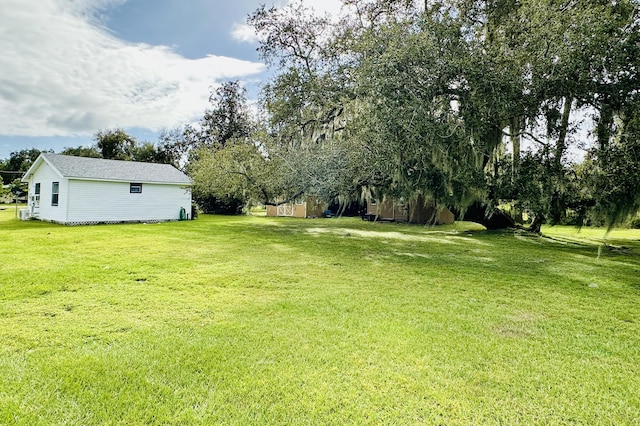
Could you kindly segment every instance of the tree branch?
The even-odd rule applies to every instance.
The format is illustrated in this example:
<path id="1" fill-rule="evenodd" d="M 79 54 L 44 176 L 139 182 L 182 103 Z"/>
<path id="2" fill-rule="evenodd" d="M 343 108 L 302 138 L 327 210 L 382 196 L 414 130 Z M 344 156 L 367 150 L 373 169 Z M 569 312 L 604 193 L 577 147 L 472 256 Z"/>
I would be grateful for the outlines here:
<path id="1" fill-rule="evenodd" d="M 525 136 L 532 139 L 535 142 L 545 147 L 549 147 L 550 145 L 549 143 L 541 140 L 531 133 L 526 131 L 523 131 L 516 133 L 507 132 L 503 130 L 500 132 L 505 136 L 510 137 Z"/>

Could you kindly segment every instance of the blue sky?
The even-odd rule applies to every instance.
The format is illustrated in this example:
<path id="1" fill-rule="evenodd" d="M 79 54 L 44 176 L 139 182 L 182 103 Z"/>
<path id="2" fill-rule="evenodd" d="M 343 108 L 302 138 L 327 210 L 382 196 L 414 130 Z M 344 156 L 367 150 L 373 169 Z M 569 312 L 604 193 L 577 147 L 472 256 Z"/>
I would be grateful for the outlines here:
<path id="1" fill-rule="evenodd" d="M 205 0 L 130 0 L 120 6 L 113 9 L 108 18 L 107 24 L 114 33 L 123 39 L 134 42 L 142 42 L 158 45 L 175 46 L 176 51 L 187 58 L 196 59 L 208 54 L 214 54 L 255 61 L 259 61 L 254 43 L 231 42 L 230 37 L 235 24 L 243 23 L 247 15 L 258 7 L 261 2 L 254 0 L 217 1 Z"/>
<path id="2" fill-rule="evenodd" d="M 269 74 L 256 51 L 257 39 L 246 23 L 246 17 L 263 3 L 282 7 L 291 0 L 1 0 L 0 4 L 0 98 L 0 159 L 8 157 L 11 152 L 27 148 L 60 150 L 64 148 L 93 144 L 92 137 L 98 130 L 121 127 L 141 141 L 156 141 L 158 131 L 198 120 L 207 106 L 209 93 L 216 85 L 228 80 L 241 80 L 248 89 L 250 98 L 256 98 L 260 84 Z M 303 0 L 320 12 L 336 13 L 340 7 L 340 0 Z"/>

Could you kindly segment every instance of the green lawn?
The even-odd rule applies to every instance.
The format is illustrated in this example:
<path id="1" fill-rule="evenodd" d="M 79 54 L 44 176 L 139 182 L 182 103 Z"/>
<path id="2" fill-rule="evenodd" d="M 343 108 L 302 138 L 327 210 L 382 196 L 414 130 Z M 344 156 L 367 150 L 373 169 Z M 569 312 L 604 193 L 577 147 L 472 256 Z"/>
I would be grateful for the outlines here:
<path id="1" fill-rule="evenodd" d="M 640 424 L 640 231 L 615 231 L 608 236 L 608 246 L 602 246 L 604 230 L 545 228 L 546 238 L 511 232 L 487 232 L 468 222 L 437 228 L 363 222 L 354 218 L 299 220 L 282 218 L 201 216 L 196 222 L 66 227 L 32 221 L 19 223 L 12 208 L 0 212 L 0 424 L 42 425 L 165 424 L 374 424 L 509 424 Z"/>

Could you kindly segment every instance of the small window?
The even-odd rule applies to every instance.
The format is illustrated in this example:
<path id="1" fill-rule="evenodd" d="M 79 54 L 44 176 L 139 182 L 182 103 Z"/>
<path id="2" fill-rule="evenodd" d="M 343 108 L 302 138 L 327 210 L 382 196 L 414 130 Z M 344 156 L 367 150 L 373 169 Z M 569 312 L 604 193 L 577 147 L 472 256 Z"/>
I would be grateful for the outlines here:
<path id="1" fill-rule="evenodd" d="M 131 183 L 130 186 L 130 193 L 134 193 L 139 194 L 137 193 L 142 193 L 142 184 L 140 183 Z"/>
<path id="2" fill-rule="evenodd" d="M 370 203 L 372 205 L 376 205 L 376 200 L 373 198 L 371 198 Z"/>
<path id="3" fill-rule="evenodd" d="M 40 206 L 40 200 L 41 184 L 39 183 L 35 183 L 34 194 L 33 199 L 35 208 Z"/>
<path id="4" fill-rule="evenodd" d="M 59 198 L 59 182 L 53 182 L 52 185 L 52 201 L 51 205 L 54 206 L 58 206 Z"/>

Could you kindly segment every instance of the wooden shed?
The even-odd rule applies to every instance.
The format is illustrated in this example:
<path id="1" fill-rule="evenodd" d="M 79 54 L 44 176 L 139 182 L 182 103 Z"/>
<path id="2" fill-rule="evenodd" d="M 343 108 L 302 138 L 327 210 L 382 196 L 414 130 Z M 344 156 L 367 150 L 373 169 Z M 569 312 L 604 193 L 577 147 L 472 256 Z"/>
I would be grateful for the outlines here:
<path id="1" fill-rule="evenodd" d="M 323 217 L 324 212 L 327 208 L 327 204 L 314 197 L 302 197 L 290 202 L 276 203 L 276 205 L 266 205 L 266 215 L 274 217 L 277 216 L 285 217 L 308 218 Z"/>
<path id="2" fill-rule="evenodd" d="M 454 222 L 455 218 L 452 212 L 447 208 L 437 209 L 434 204 L 425 203 L 420 201 L 412 203 L 408 203 L 401 200 L 386 199 L 382 202 L 373 199 L 367 202 L 366 217 L 370 220 L 376 220 L 402 222 L 422 224 L 450 224 Z"/>

